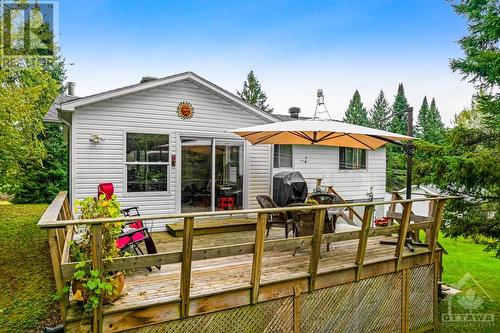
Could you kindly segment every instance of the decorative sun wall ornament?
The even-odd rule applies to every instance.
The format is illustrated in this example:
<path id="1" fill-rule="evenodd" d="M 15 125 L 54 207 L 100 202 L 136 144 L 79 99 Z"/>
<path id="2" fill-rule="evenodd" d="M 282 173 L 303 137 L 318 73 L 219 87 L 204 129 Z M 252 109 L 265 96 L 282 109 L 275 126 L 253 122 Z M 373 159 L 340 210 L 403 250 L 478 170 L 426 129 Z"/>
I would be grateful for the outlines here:
<path id="1" fill-rule="evenodd" d="M 191 103 L 190 103 L 186 101 L 183 101 L 179 103 L 177 107 L 177 114 L 179 118 L 184 119 L 190 119 L 193 117 L 194 113 L 194 109 Z"/>

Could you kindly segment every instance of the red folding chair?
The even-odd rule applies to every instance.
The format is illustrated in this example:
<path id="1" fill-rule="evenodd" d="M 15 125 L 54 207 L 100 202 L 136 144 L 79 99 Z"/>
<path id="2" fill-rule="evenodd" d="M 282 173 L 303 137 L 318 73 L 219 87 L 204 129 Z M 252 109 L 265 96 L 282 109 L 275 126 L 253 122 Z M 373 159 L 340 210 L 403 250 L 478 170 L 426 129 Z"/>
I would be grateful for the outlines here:
<path id="1" fill-rule="evenodd" d="M 141 218 L 133 221 L 124 222 L 122 232 L 118 237 L 115 243 L 117 248 L 121 251 L 124 251 L 130 248 L 138 255 L 144 255 L 144 253 L 139 245 L 140 243 L 144 243 L 146 250 L 148 254 L 153 254 L 157 253 L 156 247 L 147 227 L 145 227 Z M 98 196 L 105 194 L 107 200 L 111 199 L 114 192 L 114 187 L 112 183 L 103 183 L 98 185 Z M 137 207 L 131 207 L 121 210 L 122 214 L 126 217 L 141 216 Z M 152 271 L 151 267 L 147 267 L 148 271 Z M 160 265 L 156 266 L 156 268 L 161 269 Z"/>

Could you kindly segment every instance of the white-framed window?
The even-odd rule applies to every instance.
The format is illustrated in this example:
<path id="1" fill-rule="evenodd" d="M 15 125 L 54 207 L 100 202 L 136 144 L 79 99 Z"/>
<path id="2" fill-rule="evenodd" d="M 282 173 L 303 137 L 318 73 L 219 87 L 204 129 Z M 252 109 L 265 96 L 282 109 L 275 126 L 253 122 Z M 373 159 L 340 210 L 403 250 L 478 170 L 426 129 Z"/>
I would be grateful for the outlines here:
<path id="1" fill-rule="evenodd" d="M 292 168 L 293 164 L 293 146 L 291 145 L 274 145 L 274 168 Z"/>
<path id="2" fill-rule="evenodd" d="M 339 170 L 366 170 L 367 166 L 366 161 L 366 156 L 367 152 L 365 149 L 351 148 L 343 147 L 339 147 Z"/>
<path id="3" fill-rule="evenodd" d="M 170 160 L 169 153 L 169 134 L 126 133 L 126 156 L 125 160 L 126 168 L 126 186 L 127 192 L 169 191 L 169 183 Z"/>

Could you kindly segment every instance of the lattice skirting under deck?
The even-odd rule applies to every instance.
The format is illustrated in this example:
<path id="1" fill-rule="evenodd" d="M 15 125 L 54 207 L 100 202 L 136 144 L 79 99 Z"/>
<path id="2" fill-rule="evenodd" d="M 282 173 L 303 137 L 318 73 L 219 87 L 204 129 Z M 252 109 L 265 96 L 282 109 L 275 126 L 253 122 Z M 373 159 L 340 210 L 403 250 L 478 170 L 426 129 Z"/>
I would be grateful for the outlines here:
<path id="1" fill-rule="evenodd" d="M 404 284 L 407 283 L 407 314 L 409 331 L 419 331 L 433 325 L 435 283 L 434 264 L 409 269 L 406 273 L 398 272 L 366 279 L 355 282 L 317 290 L 311 293 L 303 293 L 295 303 L 299 316 L 300 332 L 306 333 L 333 332 L 401 332 L 404 313 L 402 309 Z M 136 333 L 165 332 L 199 333 L 204 332 L 216 333 L 235 332 L 293 332 L 294 314 L 294 296 L 207 314 L 136 329 L 128 331 Z"/>

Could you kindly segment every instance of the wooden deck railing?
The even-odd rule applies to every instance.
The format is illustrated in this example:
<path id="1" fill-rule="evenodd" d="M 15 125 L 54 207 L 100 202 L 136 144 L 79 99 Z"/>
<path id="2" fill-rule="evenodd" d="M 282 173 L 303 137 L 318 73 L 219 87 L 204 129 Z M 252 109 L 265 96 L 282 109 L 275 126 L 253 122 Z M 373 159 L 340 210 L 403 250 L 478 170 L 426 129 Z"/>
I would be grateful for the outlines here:
<path id="1" fill-rule="evenodd" d="M 57 289 L 60 290 L 70 283 L 76 263 L 70 262 L 69 249 L 74 227 L 78 225 L 90 225 L 92 229 L 92 268 L 106 271 L 115 271 L 149 267 L 181 262 L 180 287 L 179 295 L 180 301 L 180 318 L 190 317 L 191 261 L 247 254 L 253 254 L 253 260 L 250 280 L 247 285 L 239 286 L 237 290 L 246 289 L 250 291 L 249 304 L 259 303 L 259 290 L 262 286 L 261 281 L 261 271 L 264 252 L 268 250 L 292 250 L 298 247 L 311 247 L 308 270 L 303 277 L 308 279 L 308 289 L 301 292 L 313 291 L 316 286 L 321 243 L 359 239 L 355 262 L 355 280 L 362 279 L 368 238 L 374 236 L 398 234 L 394 255 L 396 270 L 400 270 L 407 233 L 411 231 L 416 233 L 420 230 L 425 230 L 429 236 L 427 250 L 430 254 L 430 264 L 434 259 L 438 234 L 441 224 L 445 201 L 456 197 L 437 197 L 406 200 L 393 200 L 389 202 L 371 202 L 263 209 L 249 209 L 245 210 L 151 215 L 140 216 L 143 221 L 153 220 L 184 219 L 182 250 L 148 255 L 118 258 L 107 260 L 101 258 L 102 224 L 123 221 L 134 221 L 137 217 L 89 219 L 73 219 L 66 192 L 60 192 L 38 223 L 39 227 L 47 229 L 50 248 L 50 253 Z M 193 250 L 193 230 L 195 218 L 249 214 L 257 214 L 255 238 L 255 242 L 224 246 L 219 246 Z M 318 210 L 313 235 L 285 239 L 265 240 L 266 226 L 269 213 L 299 210 Z M 364 207 L 361 230 L 338 233 L 323 234 L 323 226 L 325 209 L 338 208 L 343 207 Z M 375 207 L 381 205 L 390 205 L 392 213 L 397 205 L 403 205 L 402 213 L 391 216 L 400 224 L 374 228 L 372 224 Z M 417 216 L 411 212 L 413 202 L 432 202 L 429 216 Z M 102 309 L 100 305 L 94 312 L 92 320 L 94 332 L 102 332 Z M 64 320 L 69 298 L 61 299 L 61 308 Z"/>
<path id="2" fill-rule="evenodd" d="M 69 261 L 69 249 L 70 245 L 69 240 L 72 240 L 73 227 L 60 226 L 52 228 L 47 228 L 47 232 L 50 255 L 56 287 L 59 293 L 66 285 L 63 275 L 62 268 L 62 264 Z M 38 223 L 41 228 L 46 224 L 54 221 L 69 220 L 74 219 L 68 199 L 67 192 L 60 192 L 53 201 L 44 213 Z M 68 303 L 68 299 L 63 297 L 61 300 L 61 310 L 62 318 L 65 318 Z"/>

